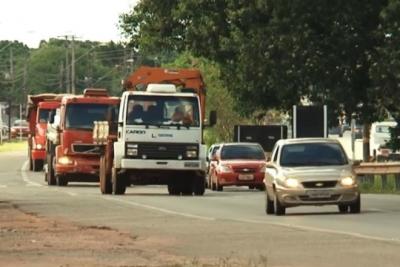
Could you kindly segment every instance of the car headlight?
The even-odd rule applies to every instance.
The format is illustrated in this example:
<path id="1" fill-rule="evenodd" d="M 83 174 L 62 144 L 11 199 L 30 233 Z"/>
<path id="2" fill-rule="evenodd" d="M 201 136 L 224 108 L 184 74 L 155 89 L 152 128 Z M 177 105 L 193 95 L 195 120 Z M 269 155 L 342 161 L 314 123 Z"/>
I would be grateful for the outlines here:
<path id="1" fill-rule="evenodd" d="M 343 186 L 351 186 L 355 184 L 355 181 L 353 177 L 349 176 L 347 177 L 341 178 L 340 183 Z"/>
<path id="2" fill-rule="evenodd" d="M 62 157 L 61 156 L 58 160 L 58 163 L 64 165 L 68 165 L 73 164 L 73 162 L 69 157 L 65 156 Z"/>
<path id="3" fill-rule="evenodd" d="M 285 180 L 285 183 L 286 187 L 291 188 L 295 188 L 299 186 L 299 181 L 296 179 L 293 178 L 289 178 Z"/>
<path id="4" fill-rule="evenodd" d="M 221 164 L 219 167 L 219 171 L 225 173 L 231 173 L 232 171 L 231 167 L 229 165 Z"/>

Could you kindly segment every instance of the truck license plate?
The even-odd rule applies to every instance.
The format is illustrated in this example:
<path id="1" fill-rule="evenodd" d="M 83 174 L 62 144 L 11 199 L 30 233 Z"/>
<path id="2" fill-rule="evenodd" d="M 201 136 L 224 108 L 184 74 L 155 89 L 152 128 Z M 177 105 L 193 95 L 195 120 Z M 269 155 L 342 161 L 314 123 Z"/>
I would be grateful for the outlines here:
<path id="1" fill-rule="evenodd" d="M 316 198 L 314 199 L 323 198 L 330 198 L 331 196 L 331 191 L 325 190 L 309 190 L 311 191 L 307 191 L 307 195 L 311 198 Z"/>
<path id="2" fill-rule="evenodd" d="M 239 174 L 238 179 L 241 180 L 253 180 L 254 178 L 255 177 L 251 174 Z"/>

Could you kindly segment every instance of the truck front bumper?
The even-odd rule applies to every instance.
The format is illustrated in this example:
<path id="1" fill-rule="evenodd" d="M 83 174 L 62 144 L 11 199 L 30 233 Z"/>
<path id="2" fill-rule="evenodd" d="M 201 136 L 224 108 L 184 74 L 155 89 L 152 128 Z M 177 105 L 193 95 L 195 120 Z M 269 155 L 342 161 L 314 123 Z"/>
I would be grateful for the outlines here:
<path id="1" fill-rule="evenodd" d="M 74 156 L 68 158 L 71 160 L 71 164 L 62 164 L 58 162 L 56 163 L 55 168 L 55 174 L 58 175 L 65 175 L 67 176 L 71 174 L 85 174 L 98 175 L 99 173 L 99 158 L 95 157 L 88 158 L 86 157 L 80 157 Z"/>
<path id="2" fill-rule="evenodd" d="M 155 170 L 159 169 L 168 170 L 180 170 L 184 171 L 188 170 L 197 171 L 205 171 L 206 169 L 205 162 L 198 160 L 154 160 L 132 159 L 121 159 L 121 169 L 140 169 Z"/>

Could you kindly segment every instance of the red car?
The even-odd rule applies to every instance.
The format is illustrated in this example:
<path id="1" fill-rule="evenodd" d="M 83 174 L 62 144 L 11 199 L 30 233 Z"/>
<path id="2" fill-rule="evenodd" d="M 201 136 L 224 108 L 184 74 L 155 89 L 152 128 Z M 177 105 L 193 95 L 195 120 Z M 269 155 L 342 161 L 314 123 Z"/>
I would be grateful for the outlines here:
<path id="1" fill-rule="evenodd" d="M 211 189 L 213 190 L 222 191 L 224 186 L 249 186 L 250 190 L 256 188 L 260 190 L 264 189 L 263 181 L 266 167 L 266 158 L 263 149 L 260 144 L 252 143 L 228 143 L 222 145 L 212 160 L 216 162 L 210 166 L 211 184 Z"/>
<path id="2" fill-rule="evenodd" d="M 28 123 L 24 120 L 15 120 L 15 121 L 12 127 L 11 128 L 11 138 L 17 138 L 21 136 L 23 137 L 27 137 L 30 131 L 29 132 L 29 127 Z"/>

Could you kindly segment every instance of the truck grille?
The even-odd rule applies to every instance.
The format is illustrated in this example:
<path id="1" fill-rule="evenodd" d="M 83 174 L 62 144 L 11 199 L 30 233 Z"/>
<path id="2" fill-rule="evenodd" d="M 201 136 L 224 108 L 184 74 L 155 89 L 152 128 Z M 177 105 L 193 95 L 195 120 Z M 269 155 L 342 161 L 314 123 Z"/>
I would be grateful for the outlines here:
<path id="1" fill-rule="evenodd" d="M 93 154 L 100 154 L 101 152 L 101 147 L 97 145 L 91 144 L 73 144 L 72 147 L 72 151 L 75 153 Z"/>
<path id="2" fill-rule="evenodd" d="M 133 157 L 134 156 L 128 156 L 128 158 L 152 159 L 163 160 L 161 159 L 168 160 L 176 160 L 181 159 L 185 160 L 189 159 L 194 160 L 198 159 L 198 144 L 190 144 L 186 143 L 182 144 L 170 143 L 136 143 L 138 146 L 138 152 L 137 156 Z M 188 158 L 186 154 L 188 147 L 195 147 L 197 151 L 197 157 L 193 158 Z"/>

